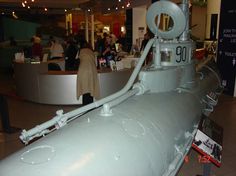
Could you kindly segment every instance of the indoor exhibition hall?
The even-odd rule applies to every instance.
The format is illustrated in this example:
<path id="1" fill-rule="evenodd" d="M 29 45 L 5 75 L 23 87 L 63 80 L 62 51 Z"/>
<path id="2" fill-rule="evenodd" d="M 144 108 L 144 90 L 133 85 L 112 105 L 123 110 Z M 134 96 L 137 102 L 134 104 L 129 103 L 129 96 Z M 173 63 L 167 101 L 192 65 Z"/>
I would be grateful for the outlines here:
<path id="1" fill-rule="evenodd" d="M 236 15 L 236 6 L 229 0 L 73 0 L 69 1 L 63 0 L 0 0 L 0 176 L 144 176 L 236 176 L 234 160 L 236 153 L 236 81 L 236 23 L 232 22 Z"/>

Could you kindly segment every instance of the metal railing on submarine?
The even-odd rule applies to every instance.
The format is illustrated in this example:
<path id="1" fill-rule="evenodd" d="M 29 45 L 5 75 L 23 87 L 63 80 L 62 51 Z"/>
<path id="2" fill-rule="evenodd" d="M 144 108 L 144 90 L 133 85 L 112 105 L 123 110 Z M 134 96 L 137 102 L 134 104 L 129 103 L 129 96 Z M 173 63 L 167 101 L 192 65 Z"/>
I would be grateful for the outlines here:
<path id="1" fill-rule="evenodd" d="M 117 92 L 109 96 L 85 106 L 81 107 L 77 109 L 64 114 L 63 115 L 63 110 L 59 110 L 56 112 L 57 116 L 56 116 L 50 120 L 27 131 L 23 130 L 20 136 L 20 138 L 26 145 L 30 141 L 37 137 L 44 136 L 49 133 L 64 126 L 69 122 L 79 117 L 88 111 L 101 106 L 103 105 L 106 112 L 110 111 L 110 107 L 120 103 L 123 99 L 126 99 L 131 96 L 136 94 L 140 91 L 139 88 L 136 88 L 130 92 L 128 92 L 132 86 L 140 71 L 149 51 L 154 43 L 155 39 L 150 39 L 145 48 L 138 62 L 127 83 L 124 88 Z"/>

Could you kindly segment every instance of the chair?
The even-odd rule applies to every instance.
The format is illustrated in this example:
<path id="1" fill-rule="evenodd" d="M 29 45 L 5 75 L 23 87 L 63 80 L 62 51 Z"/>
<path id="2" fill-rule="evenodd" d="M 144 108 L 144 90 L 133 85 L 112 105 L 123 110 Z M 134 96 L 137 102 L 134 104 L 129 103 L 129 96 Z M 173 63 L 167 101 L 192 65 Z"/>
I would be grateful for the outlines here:
<path id="1" fill-rule="evenodd" d="M 48 66 L 48 71 L 61 71 L 61 70 L 60 66 L 56 63 L 49 63 Z"/>

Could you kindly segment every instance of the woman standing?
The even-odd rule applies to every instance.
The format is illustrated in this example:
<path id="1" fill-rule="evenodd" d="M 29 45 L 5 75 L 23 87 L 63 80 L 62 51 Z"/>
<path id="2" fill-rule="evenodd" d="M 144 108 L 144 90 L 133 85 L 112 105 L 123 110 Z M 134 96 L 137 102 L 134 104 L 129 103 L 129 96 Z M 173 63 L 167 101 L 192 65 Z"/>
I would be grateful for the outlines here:
<path id="1" fill-rule="evenodd" d="M 90 47 L 88 43 L 86 41 L 82 41 L 84 42 L 81 42 L 81 47 L 79 55 L 80 62 L 79 67 L 77 78 L 77 96 L 78 100 L 79 98 L 82 94 L 83 98 L 83 105 L 86 105 L 93 102 L 93 98 L 98 99 L 100 95 L 99 83 L 98 79 L 97 70 L 95 62 L 95 56 L 93 51 Z"/>

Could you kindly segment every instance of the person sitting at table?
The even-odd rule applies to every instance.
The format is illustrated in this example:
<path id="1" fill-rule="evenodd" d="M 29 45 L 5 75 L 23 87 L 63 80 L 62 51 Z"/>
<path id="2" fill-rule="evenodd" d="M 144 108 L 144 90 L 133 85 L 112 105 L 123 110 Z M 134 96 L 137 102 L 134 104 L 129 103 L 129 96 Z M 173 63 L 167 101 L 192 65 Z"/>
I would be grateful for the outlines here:
<path id="1" fill-rule="evenodd" d="M 58 59 L 63 58 L 64 50 L 62 46 L 57 40 L 53 39 L 51 39 L 50 44 L 51 42 L 50 53 L 50 58 L 51 60 L 56 59 Z"/>
<path id="2" fill-rule="evenodd" d="M 81 42 L 81 48 L 79 54 L 80 63 L 78 71 L 77 80 L 77 96 L 78 100 L 79 98 L 82 94 L 82 104 L 85 105 L 92 103 L 94 98 L 97 99 L 100 97 L 100 92 L 99 83 L 95 61 L 95 55 L 93 51 L 89 45 L 86 40 L 85 40 Z"/>
<path id="3" fill-rule="evenodd" d="M 110 66 L 110 62 L 111 60 L 115 60 L 115 57 L 117 53 L 116 52 L 115 44 L 112 42 L 112 36 L 107 36 L 106 38 L 105 49 L 102 54 L 102 58 L 103 56 L 106 61 L 106 66 L 108 67 Z"/>

